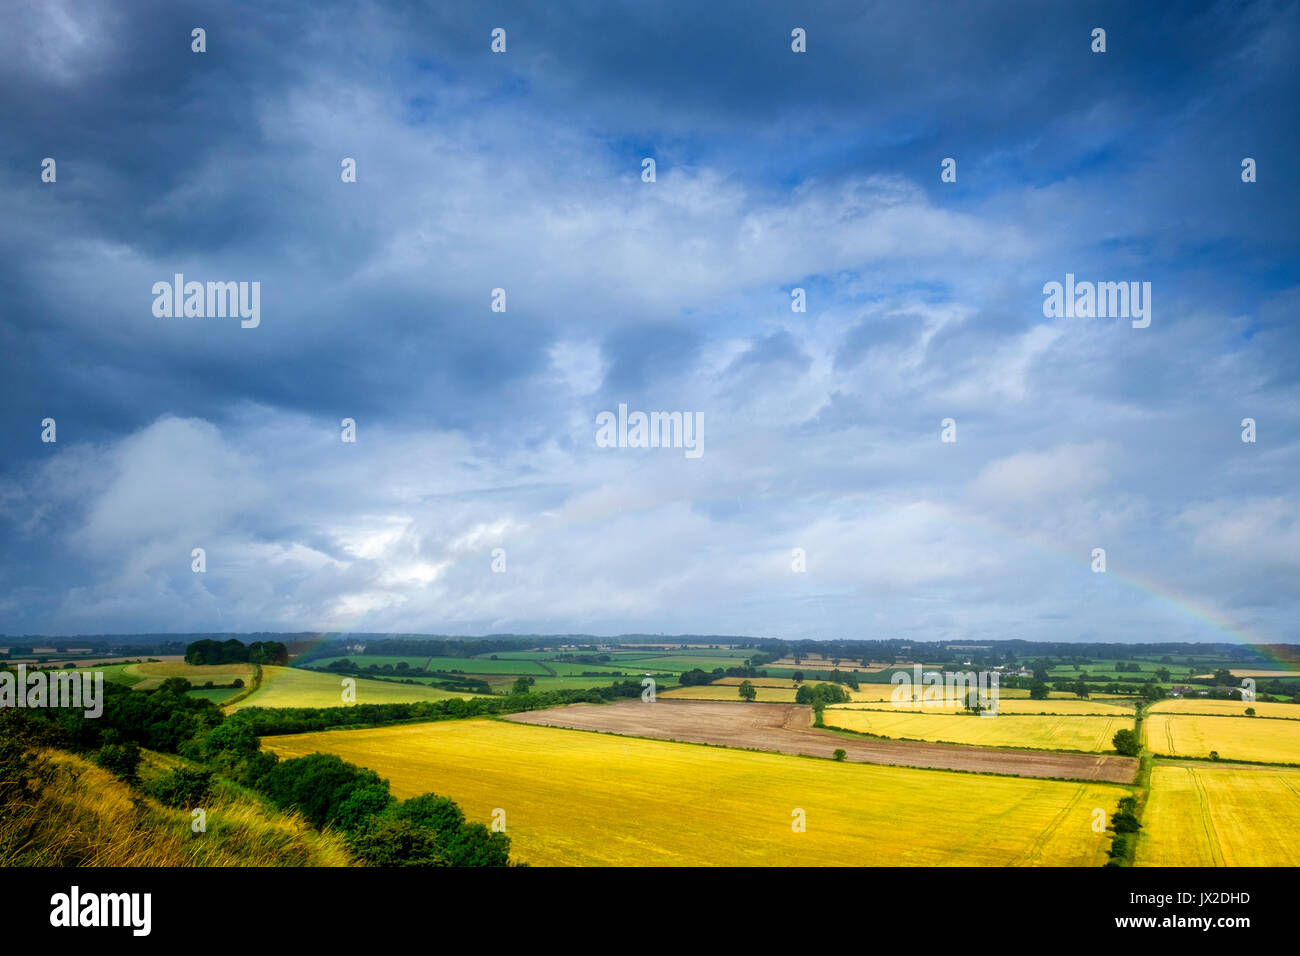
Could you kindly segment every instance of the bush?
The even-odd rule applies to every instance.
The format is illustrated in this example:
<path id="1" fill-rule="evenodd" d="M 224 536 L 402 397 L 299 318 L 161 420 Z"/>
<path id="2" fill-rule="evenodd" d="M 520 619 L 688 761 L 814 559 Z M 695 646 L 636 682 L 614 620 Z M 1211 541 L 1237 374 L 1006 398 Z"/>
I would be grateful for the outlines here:
<path id="1" fill-rule="evenodd" d="M 146 790 L 163 805 L 177 809 L 190 809 L 201 806 L 211 794 L 212 771 L 178 767 L 152 783 Z"/>
<path id="2" fill-rule="evenodd" d="M 1126 756 L 1138 756 L 1141 750 L 1140 740 L 1134 730 L 1122 729 L 1115 734 L 1112 740 L 1113 745 L 1117 752 Z"/>
<path id="3" fill-rule="evenodd" d="M 846 750 L 838 748 L 834 752 L 833 759 L 837 761 L 844 761 L 846 757 Z"/>
<path id="4" fill-rule="evenodd" d="M 128 781 L 132 781 L 136 779 L 140 759 L 140 748 L 134 742 L 109 729 L 104 736 L 105 741 L 96 754 L 96 761 L 107 770 Z"/>
<path id="5" fill-rule="evenodd" d="M 349 841 L 350 846 L 367 865 L 381 867 L 411 866 L 432 867 L 444 867 L 449 865 L 447 854 L 436 833 L 421 827 L 408 819 L 396 819 L 389 817 L 377 817 L 369 820 L 353 834 Z"/>

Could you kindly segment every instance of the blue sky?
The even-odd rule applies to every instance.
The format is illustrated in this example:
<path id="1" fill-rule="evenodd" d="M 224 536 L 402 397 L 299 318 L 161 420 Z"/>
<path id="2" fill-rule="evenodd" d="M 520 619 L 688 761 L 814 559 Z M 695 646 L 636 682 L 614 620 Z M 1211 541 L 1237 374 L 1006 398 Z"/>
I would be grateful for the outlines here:
<path id="1" fill-rule="evenodd" d="M 1091 4 L 231 4 L 20 2 L 0 42 L 1 289 L 0 632 L 60 634 L 156 631 L 685 632 L 824 638 L 1300 641 L 1300 267 L 1297 105 L 1300 8 L 1287 3 Z M 191 280 L 260 282 L 262 322 L 154 316 L 152 286 L 179 272 Z M 1151 326 L 1116 318 L 1045 318 L 1043 286 L 1072 272 L 1082 281 L 1151 282 Z M 705 450 L 597 447 L 596 416 L 618 408 L 702 413 Z M 357 160 L 357 183 L 340 181 L 342 158 Z M 192 28 L 207 30 L 207 53 L 191 52 Z M 1259 181 L 1242 183 L 1242 158 L 1256 159 Z M 341 419 L 356 419 L 357 443 L 340 440 Z M 807 53 L 790 51 L 793 28 L 807 30 Z M 1093 27 L 1107 30 L 1105 54 L 1090 51 Z M 943 158 L 957 160 L 957 182 L 940 181 Z M 506 53 L 489 50 L 494 27 L 506 29 Z M 940 441 L 942 419 L 957 421 L 957 442 Z M 657 160 L 656 182 L 641 181 L 642 158 Z M 57 160 L 57 181 L 41 182 L 43 158 Z M 806 289 L 807 312 L 791 311 L 793 288 Z M 42 442 L 42 419 L 56 419 L 57 442 Z M 492 289 L 506 289 L 506 312 L 490 310 Z M 207 572 L 191 571 L 193 548 L 205 548 Z M 1256 420 L 1257 442 L 1240 440 L 1245 417 Z"/>

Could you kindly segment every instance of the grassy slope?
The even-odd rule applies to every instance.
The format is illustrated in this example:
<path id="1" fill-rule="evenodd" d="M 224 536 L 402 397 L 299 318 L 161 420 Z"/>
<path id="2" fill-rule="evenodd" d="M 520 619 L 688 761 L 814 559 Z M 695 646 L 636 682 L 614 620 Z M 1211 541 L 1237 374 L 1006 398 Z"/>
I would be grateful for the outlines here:
<path id="1" fill-rule="evenodd" d="M 271 809 L 254 798 L 229 792 L 213 794 L 206 807 L 206 833 L 192 833 L 190 811 L 169 809 L 135 791 L 117 777 L 77 755 L 55 750 L 44 750 L 23 765 L 21 773 L 33 787 L 33 800 L 0 818 L 0 866 L 350 866 L 354 861 L 339 837 L 315 831 L 298 817 Z"/>

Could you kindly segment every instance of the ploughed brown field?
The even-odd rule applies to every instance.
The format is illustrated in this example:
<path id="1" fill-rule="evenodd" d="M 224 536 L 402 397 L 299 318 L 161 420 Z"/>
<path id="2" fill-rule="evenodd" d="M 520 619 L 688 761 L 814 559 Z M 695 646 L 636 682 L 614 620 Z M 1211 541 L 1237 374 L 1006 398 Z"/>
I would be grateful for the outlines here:
<path id="1" fill-rule="evenodd" d="M 866 763 L 995 773 L 1029 777 L 1057 778 L 1132 783 L 1139 767 L 1135 757 L 990 748 L 851 737 L 812 728 L 812 708 L 802 705 L 660 699 L 652 703 L 634 700 L 605 705 L 580 704 L 510 715 L 504 718 L 515 722 L 819 757 L 831 757 L 835 749 L 845 749 L 848 761 Z"/>

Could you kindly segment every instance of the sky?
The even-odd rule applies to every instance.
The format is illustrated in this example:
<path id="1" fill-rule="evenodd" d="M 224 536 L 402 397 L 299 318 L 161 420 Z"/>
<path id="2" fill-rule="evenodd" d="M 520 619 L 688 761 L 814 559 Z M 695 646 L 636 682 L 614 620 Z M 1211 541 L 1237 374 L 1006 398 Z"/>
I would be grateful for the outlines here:
<path id="1" fill-rule="evenodd" d="M 1300 125 L 1300 7 L 1292 3 L 457 3 L 19 2 L 0 44 L 0 634 L 160 632 L 715 633 L 794 638 L 1300 642 Z M 1046 283 L 1150 282 L 1150 325 L 1111 316 L 1045 315 Z M 233 317 L 159 316 L 154 284 L 185 281 L 259 283 L 257 326 Z M 699 451 L 598 442 L 597 418 L 620 407 L 702 420 Z"/>

